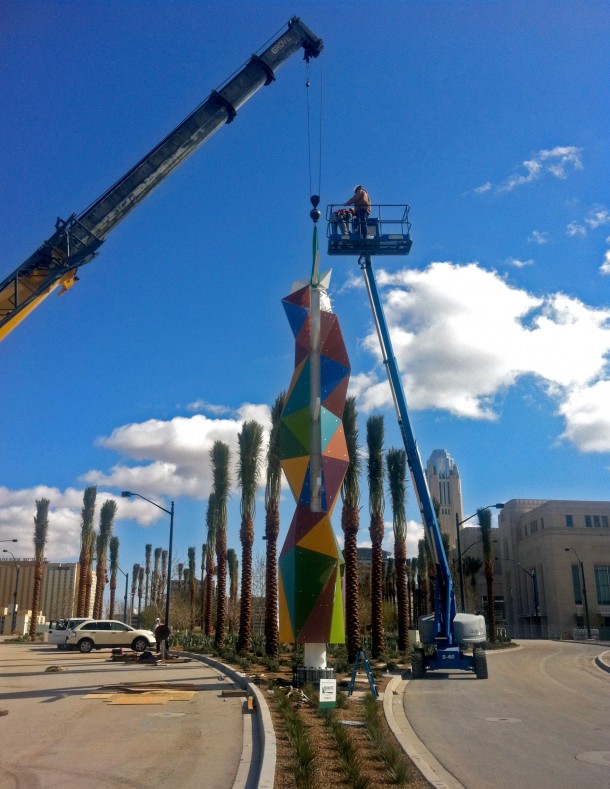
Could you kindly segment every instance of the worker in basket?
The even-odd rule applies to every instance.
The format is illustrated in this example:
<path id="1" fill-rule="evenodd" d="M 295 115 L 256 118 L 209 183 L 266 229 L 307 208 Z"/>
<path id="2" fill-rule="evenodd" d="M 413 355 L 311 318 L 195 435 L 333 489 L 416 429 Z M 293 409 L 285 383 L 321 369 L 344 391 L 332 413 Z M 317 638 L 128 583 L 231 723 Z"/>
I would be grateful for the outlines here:
<path id="1" fill-rule="evenodd" d="M 345 202 L 345 206 L 353 205 L 355 210 L 355 229 L 359 230 L 361 236 L 364 240 L 368 235 L 367 223 L 371 210 L 371 202 L 368 193 L 361 184 L 354 187 L 354 194 L 352 198 Z"/>
<path id="2" fill-rule="evenodd" d="M 348 208 L 343 208 L 335 210 L 333 213 L 331 221 L 333 225 L 333 232 L 335 235 L 339 233 L 344 236 L 349 235 L 351 228 L 351 223 L 355 213 L 354 209 Z"/>

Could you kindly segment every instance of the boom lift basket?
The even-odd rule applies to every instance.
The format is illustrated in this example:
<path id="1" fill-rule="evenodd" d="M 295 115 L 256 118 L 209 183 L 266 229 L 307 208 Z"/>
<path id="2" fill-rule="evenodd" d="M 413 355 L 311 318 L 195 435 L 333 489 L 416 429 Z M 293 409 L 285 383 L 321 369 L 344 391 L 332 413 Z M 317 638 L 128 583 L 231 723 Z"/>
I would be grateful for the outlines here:
<path id="1" fill-rule="evenodd" d="M 367 222 L 367 236 L 365 240 L 360 234 L 357 222 L 348 208 L 343 204 L 329 204 L 326 211 L 328 246 L 328 255 L 408 255 L 412 245 L 410 234 L 411 224 L 408 218 L 410 206 L 402 204 L 379 204 L 371 205 L 371 210 Z"/>

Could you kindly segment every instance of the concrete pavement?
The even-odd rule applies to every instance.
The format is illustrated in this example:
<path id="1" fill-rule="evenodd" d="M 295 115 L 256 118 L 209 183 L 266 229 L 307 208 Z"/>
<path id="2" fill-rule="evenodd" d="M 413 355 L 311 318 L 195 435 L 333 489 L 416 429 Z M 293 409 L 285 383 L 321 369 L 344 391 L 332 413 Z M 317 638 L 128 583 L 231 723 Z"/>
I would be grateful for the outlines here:
<path id="1" fill-rule="evenodd" d="M 261 757 L 252 734 L 253 715 L 243 712 L 244 698 L 221 696 L 223 690 L 236 688 L 233 680 L 220 667 L 196 659 L 182 664 L 163 666 L 111 662 L 109 649 L 87 655 L 62 651 L 45 644 L 0 643 L 0 708 L 7 713 L 0 717 L 0 789 L 45 789 L 78 787 L 148 789 L 155 786 L 177 785 L 184 789 L 201 789 L 203 776 L 206 789 L 249 789 L 257 785 Z M 171 700 L 163 704 L 114 705 L 87 696 L 114 684 L 162 682 L 170 686 L 185 685 L 194 689 L 189 700 Z"/>

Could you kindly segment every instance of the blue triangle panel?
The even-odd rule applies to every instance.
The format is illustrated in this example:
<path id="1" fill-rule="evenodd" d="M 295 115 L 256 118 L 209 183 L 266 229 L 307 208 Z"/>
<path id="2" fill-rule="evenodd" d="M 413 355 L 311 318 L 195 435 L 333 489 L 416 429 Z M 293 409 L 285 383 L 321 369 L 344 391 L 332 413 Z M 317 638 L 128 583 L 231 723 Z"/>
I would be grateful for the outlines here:
<path id="1" fill-rule="evenodd" d="M 308 315 L 308 311 L 306 308 L 283 301 L 285 312 L 294 336 L 296 337 L 299 333 Z"/>
<path id="2" fill-rule="evenodd" d="M 321 400 L 326 399 L 331 392 L 346 375 L 350 372 L 350 368 L 340 364 L 325 356 L 321 356 Z"/>

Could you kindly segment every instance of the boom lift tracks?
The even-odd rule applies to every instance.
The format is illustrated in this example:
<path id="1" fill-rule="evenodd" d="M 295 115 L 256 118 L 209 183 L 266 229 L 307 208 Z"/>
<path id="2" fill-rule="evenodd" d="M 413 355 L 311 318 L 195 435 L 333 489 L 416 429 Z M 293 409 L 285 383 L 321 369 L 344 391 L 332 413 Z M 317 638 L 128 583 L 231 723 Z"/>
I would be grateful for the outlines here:
<path id="1" fill-rule="evenodd" d="M 288 21 L 287 29 L 258 55 L 253 55 L 243 68 L 217 91 L 213 90 L 205 101 L 137 164 L 80 215 L 72 215 L 66 220 L 57 219 L 54 233 L 34 253 L 0 284 L 0 342 L 55 289 L 61 284 L 63 293 L 76 282 L 78 269 L 96 256 L 107 235 L 157 186 L 220 127 L 233 121 L 239 108 L 260 88 L 274 81 L 276 71 L 298 50 L 303 49 L 305 60 L 317 57 L 323 49 L 323 42 L 296 16 Z"/>

